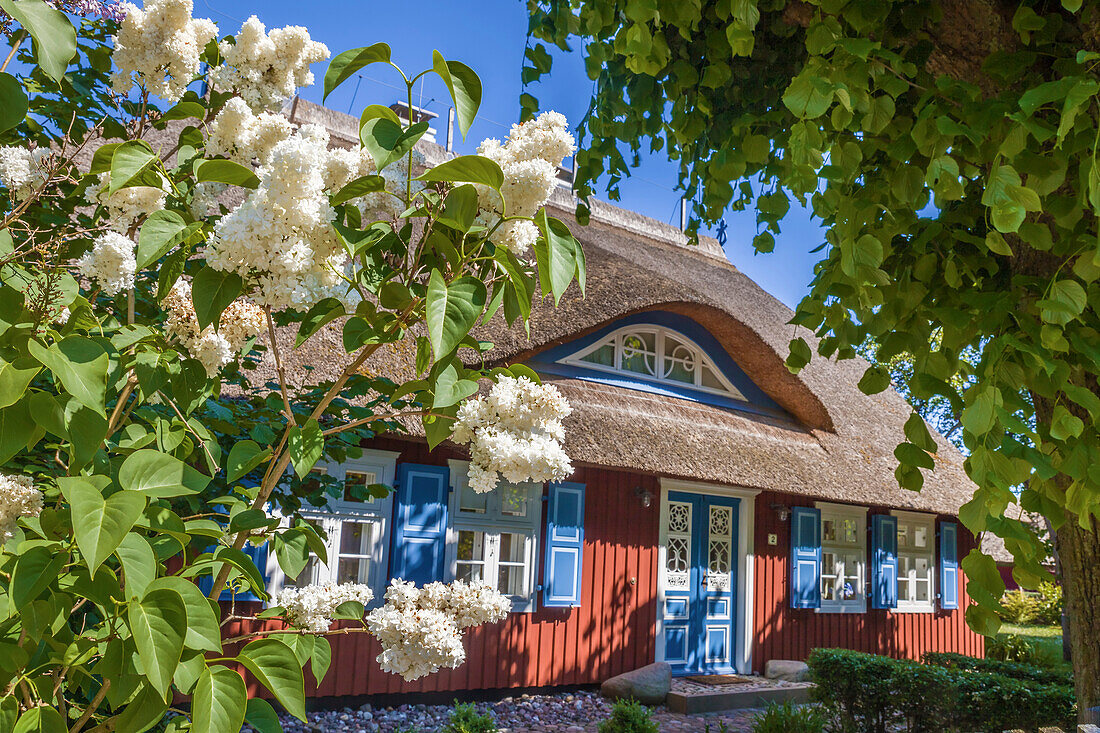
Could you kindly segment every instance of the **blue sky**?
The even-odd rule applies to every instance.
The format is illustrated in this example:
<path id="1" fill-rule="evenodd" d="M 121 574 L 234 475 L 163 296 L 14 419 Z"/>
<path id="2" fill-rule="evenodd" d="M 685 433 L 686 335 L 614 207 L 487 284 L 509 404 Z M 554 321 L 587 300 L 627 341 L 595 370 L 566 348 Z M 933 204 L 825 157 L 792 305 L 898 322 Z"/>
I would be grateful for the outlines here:
<path id="1" fill-rule="evenodd" d="M 472 67 L 483 80 L 484 96 L 479 116 L 465 142 L 455 141 L 459 152 L 471 152 L 484 137 L 503 137 L 518 115 L 520 77 L 527 27 L 525 4 L 522 0 L 421 0 L 417 2 L 248 0 L 194 0 L 194 15 L 214 19 L 222 34 L 235 32 L 248 16 L 255 13 L 269 28 L 291 24 L 304 25 L 334 53 L 384 40 L 392 47 L 394 61 L 408 73 L 430 67 L 432 49 Z M 818 256 L 808 252 L 822 242 L 822 231 L 796 206 L 788 216 L 774 254 L 755 255 L 750 242 L 757 229 L 752 211 L 727 215 L 727 253 L 731 262 L 792 308 L 806 291 Z M 622 187 L 621 205 L 674 225 L 680 220 L 675 168 L 662 156 L 650 156 Z M 551 77 L 530 90 L 539 98 L 542 108 L 558 110 L 574 123 L 584 114 L 592 87 L 584 71 L 578 47 L 572 54 L 556 54 Z M 374 64 L 336 90 L 325 103 L 332 108 L 356 114 L 369 103 L 389 104 L 405 94 L 395 70 Z M 450 103 L 445 87 L 433 74 L 417 90 L 413 101 L 440 115 L 442 132 Z M 302 97 L 321 102 L 320 82 L 327 64 L 316 64 L 317 86 L 302 90 Z"/>

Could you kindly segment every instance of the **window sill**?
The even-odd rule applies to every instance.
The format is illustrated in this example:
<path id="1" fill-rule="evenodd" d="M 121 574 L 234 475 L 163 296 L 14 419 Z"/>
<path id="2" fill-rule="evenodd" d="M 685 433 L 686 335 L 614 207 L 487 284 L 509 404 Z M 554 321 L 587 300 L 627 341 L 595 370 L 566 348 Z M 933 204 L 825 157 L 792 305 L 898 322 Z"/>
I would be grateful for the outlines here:
<path id="1" fill-rule="evenodd" d="M 894 613 L 935 613 L 935 607 L 931 604 L 924 604 L 904 606 L 900 605 L 893 609 L 887 609 Z"/>
<path id="2" fill-rule="evenodd" d="M 861 614 L 866 613 L 867 607 L 865 603 L 857 605 L 856 604 L 844 605 L 828 605 L 823 601 L 821 607 L 816 609 L 816 613 L 825 614 Z"/>

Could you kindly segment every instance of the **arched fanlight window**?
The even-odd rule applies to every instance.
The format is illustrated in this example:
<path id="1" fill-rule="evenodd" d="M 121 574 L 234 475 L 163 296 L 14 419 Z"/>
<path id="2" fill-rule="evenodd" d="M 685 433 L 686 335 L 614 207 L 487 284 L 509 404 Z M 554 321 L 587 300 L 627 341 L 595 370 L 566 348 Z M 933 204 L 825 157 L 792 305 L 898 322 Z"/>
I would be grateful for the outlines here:
<path id="1" fill-rule="evenodd" d="M 701 391 L 724 395 L 740 400 L 746 400 L 745 396 L 722 374 L 700 346 L 682 334 L 663 326 L 626 326 L 615 331 L 593 344 L 562 359 L 562 363 L 603 371 L 619 373 L 648 381 L 691 387 Z"/>

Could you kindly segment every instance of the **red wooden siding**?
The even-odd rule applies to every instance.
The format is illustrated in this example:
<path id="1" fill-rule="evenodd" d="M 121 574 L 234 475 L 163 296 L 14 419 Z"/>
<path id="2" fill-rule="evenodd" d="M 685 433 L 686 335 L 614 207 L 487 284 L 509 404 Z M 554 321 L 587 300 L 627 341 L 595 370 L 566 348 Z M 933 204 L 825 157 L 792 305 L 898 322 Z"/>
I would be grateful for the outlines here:
<path id="1" fill-rule="evenodd" d="M 468 630 L 465 639 L 468 660 L 456 670 L 445 670 L 412 683 L 380 670 L 375 660 L 381 647 L 366 633 L 330 636 L 334 657 L 328 674 L 318 689 L 307 671 L 307 694 L 322 697 L 591 684 L 653 662 L 655 655 L 659 501 L 645 509 L 635 491 L 639 487 L 661 496 L 657 477 L 582 466 L 571 479 L 586 484 L 582 607 L 510 614 L 503 623 Z M 767 659 L 803 659 L 814 647 L 844 647 L 898 657 L 918 658 L 925 650 L 952 651 L 982 656 L 984 640 L 966 626 L 963 612 L 969 601 L 964 588 L 960 589 L 960 610 L 929 613 L 895 613 L 871 609 L 861 614 L 823 614 L 788 607 L 790 521 L 780 522 L 773 505 L 812 505 L 812 498 L 765 492 L 756 498 L 755 534 L 753 671 L 762 672 Z M 371 446 L 401 452 L 399 461 L 440 465 L 457 455 L 440 449 L 430 454 L 423 443 L 378 439 Z M 959 556 L 964 557 L 974 544 L 973 535 L 959 527 Z M 226 625 L 227 638 L 244 632 L 243 623 Z M 541 581 L 543 543 L 540 539 L 536 570 Z M 777 545 L 768 545 L 768 534 L 777 534 Z M 886 512 L 887 508 L 871 508 L 872 513 Z"/>
<path id="2" fill-rule="evenodd" d="M 538 609 L 533 613 L 513 613 L 502 623 L 471 629 L 465 635 L 466 662 L 455 670 L 446 670 L 410 683 L 380 670 L 375 659 L 381 650 L 375 639 L 364 633 L 329 636 L 334 653 L 330 670 L 318 689 L 307 671 L 307 695 L 330 696 L 591 684 L 653 662 L 655 653 L 657 553 L 659 508 L 657 500 L 645 509 L 635 491 L 638 486 L 660 495 L 656 477 L 591 468 L 579 468 L 571 479 L 586 484 L 582 603 L 578 609 Z M 378 440 L 371 447 L 402 452 L 399 461 L 441 465 L 452 456 L 441 449 L 429 454 L 425 444 Z M 541 581 L 543 544 L 540 540 L 536 569 Z M 240 624 L 233 624 L 226 636 L 242 634 Z"/>
<path id="3" fill-rule="evenodd" d="M 984 655 L 984 639 L 965 624 L 964 610 L 969 603 L 964 584 L 960 591 L 960 609 L 953 611 L 937 610 L 933 613 L 900 613 L 871 609 L 861 614 L 823 614 L 810 610 L 789 608 L 789 574 L 790 521 L 780 522 L 773 504 L 811 506 L 813 499 L 765 491 L 757 497 L 755 532 L 755 573 L 753 666 L 760 672 L 768 659 L 804 660 L 811 649 L 818 647 L 841 647 L 902 658 L 916 659 L 925 651 L 951 651 L 978 656 Z M 975 545 L 973 535 L 960 525 L 959 540 L 959 558 L 964 557 Z M 777 534 L 778 543 L 774 546 L 767 544 L 768 534 Z M 888 508 L 871 508 L 871 513 L 885 513 Z"/>

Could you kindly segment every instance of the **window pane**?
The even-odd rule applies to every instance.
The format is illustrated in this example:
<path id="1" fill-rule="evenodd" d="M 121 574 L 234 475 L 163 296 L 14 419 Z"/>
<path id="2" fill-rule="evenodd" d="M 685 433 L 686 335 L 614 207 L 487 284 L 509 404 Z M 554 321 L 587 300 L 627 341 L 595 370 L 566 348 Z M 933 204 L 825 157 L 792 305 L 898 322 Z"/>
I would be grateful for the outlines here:
<path id="1" fill-rule="evenodd" d="M 337 583 L 368 583 L 370 560 L 367 558 L 340 558 L 338 566 Z"/>
<path id="2" fill-rule="evenodd" d="M 513 533 L 504 533 L 500 535 L 500 561 L 506 563 L 524 563 L 525 559 L 526 539 L 525 535 Z"/>
<path id="3" fill-rule="evenodd" d="M 612 367 L 614 366 L 615 351 L 614 344 L 606 344 L 580 359 L 582 361 Z"/>
<path id="4" fill-rule="evenodd" d="M 353 494 L 354 487 L 364 488 L 370 484 L 377 483 L 375 472 L 352 471 L 350 470 L 346 472 L 343 499 L 347 501 L 360 502 L 369 501 L 369 499 L 356 498 Z M 361 497 L 365 492 L 359 491 Z"/>
<path id="5" fill-rule="evenodd" d="M 835 542 L 837 539 L 836 522 L 832 519 L 822 518 L 822 541 L 827 542 Z"/>
<path id="6" fill-rule="evenodd" d="M 843 520 L 843 542 L 850 544 L 854 544 L 858 542 L 857 527 L 857 520 L 849 518 Z"/>
<path id="7" fill-rule="evenodd" d="M 915 526 L 913 533 L 913 543 L 915 547 L 923 548 L 927 546 L 927 526 Z"/>
<path id="8" fill-rule="evenodd" d="M 701 374 L 701 386 L 708 388 L 725 392 L 727 389 L 725 386 L 708 366 L 704 365 L 700 366 Z"/>
<path id="9" fill-rule="evenodd" d="M 457 556 L 459 561 L 484 561 L 484 533 L 466 530 L 461 530 L 459 534 L 457 549 Z"/>
<path id="10" fill-rule="evenodd" d="M 671 380 L 692 384 L 695 384 L 695 355 L 693 350 L 667 334 L 664 339 L 664 359 L 662 376 Z"/>
<path id="11" fill-rule="evenodd" d="M 521 565 L 505 565 L 501 564 L 498 570 L 498 582 L 497 589 L 502 593 L 506 595 L 524 595 L 526 591 L 524 580 L 525 568 Z"/>
<path id="12" fill-rule="evenodd" d="M 909 546 L 909 529 L 908 525 L 902 524 L 900 521 L 897 526 L 897 543 L 899 548 Z"/>
<path id="13" fill-rule="evenodd" d="M 463 486 L 460 496 L 459 507 L 460 511 L 465 512 L 484 514 L 487 508 L 488 493 L 477 493 L 467 484 Z"/>
<path id="14" fill-rule="evenodd" d="M 363 522 L 345 521 L 341 523 L 340 540 L 340 554 L 365 555 L 370 555 L 370 524 Z"/>
<path id="15" fill-rule="evenodd" d="M 479 564 L 476 565 L 459 562 L 457 568 L 457 579 L 469 583 L 482 580 L 483 572 L 483 566 Z"/>
<path id="16" fill-rule="evenodd" d="M 502 484 L 499 489 L 501 500 L 501 513 L 508 516 L 515 516 L 519 517 L 526 516 L 527 512 L 527 503 L 529 487 L 527 484 Z"/>
<path id="17" fill-rule="evenodd" d="M 622 370 L 655 376 L 655 335 L 650 333 L 643 333 L 639 334 L 631 334 L 623 336 Z"/>

